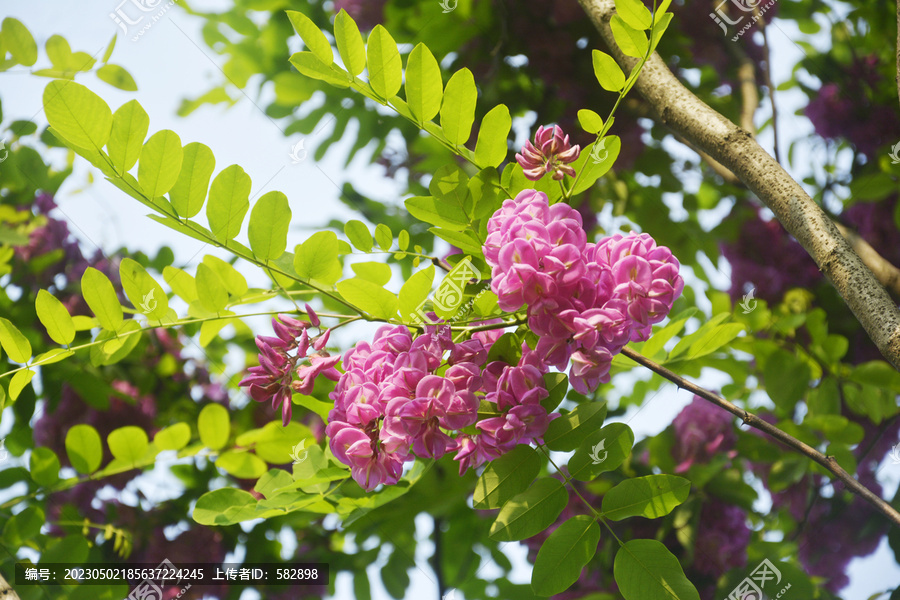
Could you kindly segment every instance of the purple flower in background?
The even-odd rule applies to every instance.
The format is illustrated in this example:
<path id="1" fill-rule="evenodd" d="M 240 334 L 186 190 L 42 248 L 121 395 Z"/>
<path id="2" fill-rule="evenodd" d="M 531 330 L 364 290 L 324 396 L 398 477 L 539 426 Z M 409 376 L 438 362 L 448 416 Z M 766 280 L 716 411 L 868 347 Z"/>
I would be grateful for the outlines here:
<path id="1" fill-rule="evenodd" d="M 551 127 L 540 126 L 535 134 L 534 143 L 527 141 L 523 147 L 521 154 L 516 153 L 516 160 L 522 167 L 528 179 L 534 181 L 541 179 L 545 174 L 550 174 L 554 180 L 561 180 L 567 175 L 575 177 L 575 169 L 568 165 L 578 159 L 580 152 L 580 146 L 571 144 L 568 137 L 559 126 L 555 125 Z"/>
<path id="2" fill-rule="evenodd" d="M 735 446 L 736 438 L 732 421 L 733 417 L 727 412 L 699 397 L 695 397 L 675 418 L 673 424 L 675 435 L 675 443 L 673 449 L 673 455 L 678 464 L 675 470 L 680 473 L 688 470 L 692 464 L 709 462 L 716 454 L 728 452 Z"/>
<path id="3" fill-rule="evenodd" d="M 747 559 L 747 547 L 749 543 L 751 531 L 746 522 L 747 515 L 743 509 L 714 498 L 703 504 L 695 539 L 695 556 L 693 567 L 696 571 L 716 578 L 728 570 L 746 565 Z"/>
<path id="4" fill-rule="evenodd" d="M 368 31 L 384 21 L 384 10 L 387 0 L 334 0 L 334 9 L 336 13 L 343 9 L 352 17 L 362 31 Z"/>

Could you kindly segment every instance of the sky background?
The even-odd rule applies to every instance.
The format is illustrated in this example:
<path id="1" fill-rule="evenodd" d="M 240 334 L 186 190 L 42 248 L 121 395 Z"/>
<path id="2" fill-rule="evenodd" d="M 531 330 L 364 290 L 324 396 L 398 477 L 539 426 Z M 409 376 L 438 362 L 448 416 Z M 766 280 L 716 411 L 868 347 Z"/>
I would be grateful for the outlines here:
<path id="1" fill-rule="evenodd" d="M 308 158 L 294 165 L 290 153 L 302 136 L 284 137 L 279 124 L 267 118 L 257 106 L 265 106 L 266 98 L 245 97 L 233 107 L 207 106 L 182 119 L 175 114 L 183 99 L 196 97 L 218 84 L 223 76 L 219 67 L 222 61 L 204 45 L 199 31 L 202 22 L 173 7 L 136 42 L 121 34 L 110 61 L 126 67 L 138 83 L 138 93 L 120 92 L 88 73 L 77 80 L 102 96 L 113 109 L 136 97 L 150 116 L 150 132 L 169 128 L 178 133 L 183 144 L 199 140 L 210 147 L 216 156 L 216 172 L 231 164 L 240 164 L 253 180 L 251 199 L 276 189 L 287 194 L 294 217 L 288 245 L 299 243 L 330 220 L 360 218 L 338 200 L 339 186 L 348 181 L 371 198 L 397 203 L 400 186 L 382 177 L 383 169 L 358 158 L 346 169 L 343 162 L 355 136 L 355 123 L 349 124 L 350 133 L 316 164 L 311 157 L 318 140 L 328 133 L 327 128 L 303 139 Z M 58 206 L 87 250 L 100 247 L 107 255 L 124 245 L 153 256 L 163 244 L 172 247 L 178 265 L 192 270 L 211 249 L 146 218 L 146 209 L 110 184 L 78 158 L 73 176 L 66 181 L 57 197 Z M 43 45 L 53 33 L 65 36 L 73 48 L 99 57 L 119 28 L 109 16 L 122 0 L 82 0 L 76 3 L 59 0 L 0 0 L 0 18 L 13 15 L 32 31 L 41 49 L 38 67 L 47 63 Z M 32 119 L 43 128 L 47 121 L 41 109 L 41 95 L 47 79 L 32 76 L 26 68 L 18 67 L 0 75 L 4 125 L 15 119 Z M 847 599 L 864 599 L 900 581 L 900 571 L 885 541 L 874 555 L 850 564 L 851 585 L 841 595 Z M 620 419 L 632 426 L 638 439 L 662 431 L 692 397 L 668 386 Z M 787 79 L 802 50 L 792 42 L 802 36 L 788 24 L 776 21 L 770 29 L 770 45 L 780 60 L 773 61 L 775 85 Z M 423 540 L 418 549 L 419 568 L 410 571 L 411 583 L 406 599 L 437 598 L 435 577 L 425 561 L 431 552 L 429 519 L 421 519 L 419 531 Z M 793 116 L 805 98 L 787 93 L 777 96 L 781 132 L 791 132 L 779 142 L 784 153 L 793 137 L 805 137 L 812 127 L 805 118 Z M 524 549 L 515 544 L 505 545 L 516 566 L 512 579 L 523 584 L 531 578 Z M 900 465 L 884 464 L 878 476 L 890 498 L 900 481 Z M 353 599 L 350 578 L 339 576 L 335 600 Z M 727 265 L 719 265 L 715 283 L 726 289 L 729 271 Z M 798 163 L 815 161 L 816 149 L 800 147 Z M 372 577 L 373 599 L 388 599 L 376 577 Z M 757 116 L 758 125 L 767 119 L 771 111 L 765 99 Z M 717 383 L 716 373 L 705 373 L 700 382 L 714 389 Z M 759 142 L 772 151 L 771 129 L 760 133 Z M 63 150 L 54 150 L 47 158 L 62 165 Z M 194 2 L 197 8 L 223 6 L 223 2 Z M 699 173 L 688 177 L 685 185 L 699 185 Z M 798 180 L 809 173 L 791 171 Z M 497 571 L 488 565 L 481 576 Z M 143 485 L 153 485 L 153 480 L 144 478 Z M 258 597 L 248 592 L 242 600 Z M 265 282 L 250 278 L 251 285 Z M 463 600 L 460 592 L 452 600 Z"/>

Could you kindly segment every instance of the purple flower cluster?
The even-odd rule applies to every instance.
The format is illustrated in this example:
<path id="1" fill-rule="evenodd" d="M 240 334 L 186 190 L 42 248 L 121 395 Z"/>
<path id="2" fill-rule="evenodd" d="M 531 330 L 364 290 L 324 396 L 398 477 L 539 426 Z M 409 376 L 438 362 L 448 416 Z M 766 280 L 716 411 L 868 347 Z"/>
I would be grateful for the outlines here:
<path id="1" fill-rule="evenodd" d="M 697 571 L 715 578 L 731 569 L 744 566 L 747 561 L 747 548 L 750 541 L 751 531 L 747 524 L 747 513 L 739 507 L 712 497 L 702 505 L 695 541 L 695 560 L 692 567 Z"/>
<path id="2" fill-rule="evenodd" d="M 675 471 L 679 473 L 687 471 L 693 463 L 706 463 L 716 454 L 730 451 L 736 443 L 736 437 L 730 414 L 699 397 L 695 396 L 692 402 L 685 407 L 672 421 L 675 434 L 675 443 L 673 447 L 673 455 L 678 464 Z"/>
<path id="3" fill-rule="evenodd" d="M 368 492 L 380 484 L 396 484 L 402 473 L 403 464 L 416 456 L 436 459 L 455 450 L 461 473 L 498 457 L 519 444 L 541 439 L 551 418 L 539 403 L 547 394 L 540 365 L 533 352 L 523 346 L 523 357 L 515 367 L 496 360 L 485 365 L 494 336 L 477 334 L 470 340 L 454 343 L 448 326 L 429 327 L 424 334 L 414 339 L 408 327 L 385 325 L 378 330 L 372 342 L 361 341 L 343 356 L 344 372 L 331 396 L 336 406 L 330 413 L 326 430 L 332 451 L 339 460 L 351 467 L 354 479 Z M 479 406 L 485 401 L 496 416 L 478 421 Z M 474 425 L 478 433 L 452 436 L 447 432 L 458 431 Z"/>
<path id="4" fill-rule="evenodd" d="M 579 159 L 580 151 L 580 146 L 571 144 L 568 137 L 559 126 L 555 125 L 551 127 L 540 126 L 536 133 L 534 143 L 526 141 L 521 154 L 516 154 L 517 162 L 522 166 L 526 178 L 533 181 L 539 180 L 546 174 L 551 174 L 552 179 L 561 180 L 567 175 L 575 178 L 576 172 L 569 164 Z"/>
<path id="5" fill-rule="evenodd" d="M 484 255 L 492 270 L 492 290 L 498 295 L 500 309 L 515 311 L 528 304 L 528 325 L 540 338 L 535 350 L 546 364 L 564 371 L 571 360 L 570 380 L 577 391 L 585 393 L 595 390 L 600 383 L 608 382 L 612 359 L 628 342 L 648 339 L 653 324 L 663 320 L 682 291 L 684 283 L 679 273 L 679 264 L 668 248 L 658 247 L 648 234 L 613 235 L 596 244 L 587 242 L 580 212 L 562 203 L 550 206 L 546 194 L 526 189 L 513 200 L 507 200 L 488 222 L 488 235 L 484 247 Z"/>
<path id="6" fill-rule="evenodd" d="M 311 339 L 308 334 L 309 323 L 280 313 L 271 323 L 277 336 L 256 336 L 256 344 L 259 350 L 259 365 L 249 368 L 250 374 L 240 382 L 240 386 L 249 388 L 249 394 L 255 401 L 262 402 L 271 399 L 273 408 L 281 404 L 283 425 L 287 425 L 292 416 L 291 401 L 293 393 L 309 394 L 313 389 L 315 378 L 320 374 L 335 381 L 341 376 L 334 366 L 341 360 L 339 356 L 332 357 L 324 350 L 331 330 Z M 306 309 L 313 325 L 318 325 L 318 317 L 307 304 Z M 299 362 L 308 358 L 308 364 L 297 366 Z M 308 356 L 310 346 L 315 351 Z M 293 380 L 296 372 L 297 380 Z"/>

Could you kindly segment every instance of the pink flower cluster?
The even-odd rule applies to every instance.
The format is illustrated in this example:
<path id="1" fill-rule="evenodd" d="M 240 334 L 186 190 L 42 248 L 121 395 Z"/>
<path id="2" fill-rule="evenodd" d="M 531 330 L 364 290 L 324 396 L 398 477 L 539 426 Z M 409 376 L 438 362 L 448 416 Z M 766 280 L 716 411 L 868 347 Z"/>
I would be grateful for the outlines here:
<path id="1" fill-rule="evenodd" d="M 523 169 L 527 179 L 534 181 L 539 180 L 546 174 L 551 174 L 552 179 L 561 180 L 567 175 L 575 178 L 576 172 L 570 164 L 576 161 L 580 154 L 580 146 L 571 144 L 569 138 L 558 125 L 550 127 L 540 126 L 535 135 L 534 143 L 526 141 L 521 153 L 516 155 L 517 161 Z"/>
<path id="2" fill-rule="evenodd" d="M 335 382 L 341 376 L 335 367 L 341 356 L 331 356 L 324 350 L 329 337 L 330 329 L 316 337 L 310 338 L 307 330 L 310 325 L 319 326 L 319 320 L 314 311 L 306 304 L 306 311 L 310 318 L 310 323 L 282 314 L 272 320 L 272 325 L 277 337 L 257 336 L 255 341 L 259 351 L 259 366 L 250 367 L 249 375 L 240 382 L 240 386 L 249 388 L 249 394 L 254 400 L 261 402 L 271 399 L 274 408 L 281 402 L 284 427 L 292 419 L 291 400 L 293 392 L 308 394 L 312 391 L 315 379 L 320 373 Z M 308 356 L 310 345 L 314 350 L 313 354 Z M 308 364 L 297 365 L 308 358 Z M 295 372 L 298 380 L 293 380 Z"/>
<path id="3" fill-rule="evenodd" d="M 535 350 L 541 361 L 564 371 L 571 361 L 570 382 L 578 392 L 587 393 L 608 381 L 612 359 L 629 341 L 648 340 L 652 325 L 663 320 L 682 291 L 684 284 L 679 272 L 680 265 L 668 248 L 658 246 L 648 234 L 613 235 L 597 243 L 588 243 L 579 212 L 563 202 L 550 206 L 546 194 L 533 190 L 524 190 L 514 199 L 506 200 L 488 222 L 488 235 L 483 248 L 485 257 L 492 270 L 492 290 L 498 295 L 500 309 L 517 312 L 523 305 L 528 305 L 528 325 L 540 338 Z"/>
<path id="4" fill-rule="evenodd" d="M 378 330 L 372 343 L 362 341 L 344 354 L 343 361 L 344 372 L 331 396 L 336 406 L 330 413 L 326 430 L 333 455 L 351 467 L 353 478 L 368 492 L 380 484 L 396 484 L 402 474 L 403 464 L 417 456 L 437 459 L 455 450 L 461 474 L 501 455 L 519 444 L 540 440 L 551 418 L 539 402 L 548 395 L 543 379 L 545 370 L 534 353 L 524 345 L 522 359 L 515 367 L 497 360 L 486 364 L 490 347 L 501 332 L 477 333 L 471 340 L 454 343 L 448 326 L 427 327 L 425 334 L 414 339 L 408 327 L 385 325 Z M 497 415 L 478 421 L 479 410 Z M 460 433 L 468 427 L 471 433 Z"/>

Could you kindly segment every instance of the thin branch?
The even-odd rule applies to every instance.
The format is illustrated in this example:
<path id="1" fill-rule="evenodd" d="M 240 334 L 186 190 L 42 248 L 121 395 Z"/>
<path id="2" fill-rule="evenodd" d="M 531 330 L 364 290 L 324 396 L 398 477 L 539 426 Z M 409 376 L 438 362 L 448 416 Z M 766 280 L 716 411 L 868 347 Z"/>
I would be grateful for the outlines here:
<path id="1" fill-rule="evenodd" d="M 746 132 L 707 105 L 687 89 L 672 73 L 658 54 L 654 54 L 644 65 L 635 87 L 660 116 L 660 121 L 736 174 L 759 199 L 768 206 L 790 234 L 795 237 L 813 258 L 855 315 L 885 358 L 896 368 L 900 369 L 900 310 L 882 286 L 842 236 L 834 224 L 796 181 Z M 629 72 L 637 60 L 624 55 L 616 44 L 609 22 L 615 11 L 614 0 L 579 0 L 619 63 Z"/>
<path id="2" fill-rule="evenodd" d="M 781 161 L 779 147 L 778 126 L 777 111 L 775 97 L 775 89 L 771 77 L 771 54 L 769 49 L 767 32 L 765 18 L 761 15 L 757 6 L 753 8 L 755 15 L 758 19 L 760 26 L 763 39 L 763 48 L 765 59 L 763 70 L 764 79 L 768 90 L 772 113 L 773 144 L 775 159 L 780 165 Z"/>
<path id="3" fill-rule="evenodd" d="M 882 498 L 861 484 L 842 468 L 832 456 L 827 456 L 768 422 L 682 377 L 627 347 L 622 352 L 625 356 L 674 383 L 680 388 L 691 392 L 742 419 L 744 423 L 765 433 L 809 458 L 829 471 L 850 490 L 870 503 L 894 524 L 900 527 L 900 513 Z"/>

